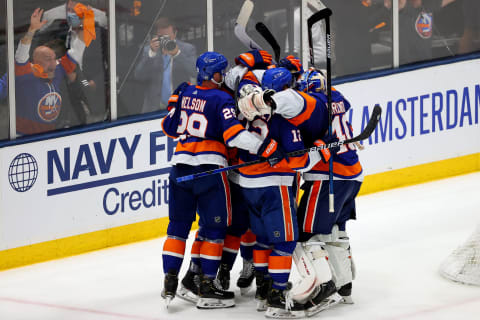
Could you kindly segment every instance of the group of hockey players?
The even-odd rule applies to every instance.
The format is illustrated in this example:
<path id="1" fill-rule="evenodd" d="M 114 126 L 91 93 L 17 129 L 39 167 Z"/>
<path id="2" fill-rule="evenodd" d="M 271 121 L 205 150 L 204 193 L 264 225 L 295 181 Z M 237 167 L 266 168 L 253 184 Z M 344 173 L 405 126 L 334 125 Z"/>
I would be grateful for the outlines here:
<path id="1" fill-rule="evenodd" d="M 339 302 L 352 303 L 351 295 L 352 281 L 355 274 L 345 222 L 355 218 L 355 201 L 363 176 L 355 145 L 344 144 L 336 148 L 318 148 L 293 156 L 292 152 L 351 138 L 353 133 L 346 116 L 351 104 L 336 90 L 331 90 L 331 120 L 330 124 L 325 72 L 311 68 L 304 71 L 299 59 L 291 55 L 273 64 L 271 54 L 262 50 L 252 50 L 235 57 L 235 66 L 227 71 L 228 61 L 221 53 L 205 51 L 197 60 L 197 85 L 181 84 L 169 99 L 169 113 L 162 121 L 162 129 L 169 137 L 178 139 L 169 179 L 169 223 L 163 253 L 164 286 L 162 296 L 168 305 L 175 296 L 193 302 L 200 309 L 234 307 L 234 293 L 230 290 L 230 272 L 239 250 L 243 259 L 243 268 L 237 283 L 243 295 L 256 280 L 256 308 L 270 318 L 294 318 L 309 317 Z M 187 239 L 198 213 L 199 225 L 191 251 L 190 265 L 179 286 L 179 273 L 184 257 Z M 194 179 L 178 182 L 176 178 L 261 159 L 255 164 Z M 329 212 L 329 159 L 333 160 L 334 213 Z M 289 283 L 293 259 L 300 276 L 299 282 Z"/>

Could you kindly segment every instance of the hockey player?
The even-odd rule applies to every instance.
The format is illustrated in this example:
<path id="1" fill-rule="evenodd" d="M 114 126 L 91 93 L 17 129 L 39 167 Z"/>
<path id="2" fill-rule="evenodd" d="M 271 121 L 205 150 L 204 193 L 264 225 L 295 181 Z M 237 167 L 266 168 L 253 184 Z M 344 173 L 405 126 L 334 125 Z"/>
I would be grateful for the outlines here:
<path id="1" fill-rule="evenodd" d="M 321 160 L 321 154 L 315 151 L 298 156 L 292 157 L 282 161 L 273 167 L 265 163 L 245 167 L 232 174 L 232 182 L 240 186 L 242 195 L 249 209 L 251 226 L 258 239 L 254 249 L 254 262 L 256 274 L 257 290 L 256 294 L 257 310 L 266 310 L 266 316 L 276 318 L 296 318 L 305 316 L 304 305 L 292 302 L 286 294 L 286 288 L 290 272 L 293 252 L 295 248 L 298 235 L 295 198 L 292 186 L 296 174 L 294 170 L 301 171 L 308 171 Z M 284 147 L 285 151 L 293 151 L 305 148 L 298 128 L 279 115 L 256 117 L 248 125 L 248 130 L 255 132 L 263 137 L 275 139 Z M 283 68 L 268 69 L 263 76 L 262 84 L 267 84 L 272 88 L 288 86 L 292 79 L 291 73 Z M 256 156 L 240 151 L 240 161 L 245 162 L 255 160 Z M 245 110 L 244 103 L 249 104 L 252 100 L 248 96 L 239 100 L 239 110 Z M 247 119 L 251 115 L 246 113 Z"/>
<path id="2" fill-rule="evenodd" d="M 178 284 L 178 275 L 183 259 L 187 237 L 197 211 L 200 218 L 199 223 L 200 228 L 197 235 L 199 251 L 198 263 L 200 268 L 198 293 L 200 297 L 197 303 L 197 308 L 218 308 L 234 306 L 234 293 L 220 290 L 214 286 L 213 281 L 217 273 L 227 226 L 231 224 L 231 206 L 229 185 L 225 174 L 217 174 L 202 178 L 201 184 L 191 181 L 178 183 L 175 178 L 216 168 L 227 165 L 227 146 L 242 148 L 265 158 L 279 159 L 283 158 L 281 150 L 273 139 L 263 140 L 247 131 L 236 118 L 234 101 L 229 95 L 219 89 L 223 81 L 224 73 L 228 63 L 224 56 L 215 52 L 206 52 L 198 58 L 196 64 L 198 71 L 197 86 L 183 84 L 171 99 L 175 106 L 161 122 L 163 131 L 172 138 L 179 138 L 172 161 L 173 165 L 169 177 L 169 222 L 166 239 L 163 250 L 164 287 L 162 294 L 168 304 L 175 295 Z"/>
<path id="3" fill-rule="evenodd" d="M 363 175 L 354 144 L 348 144 L 333 152 L 333 162 L 335 215 L 329 214 L 328 205 L 329 189 L 328 185 L 329 169 L 327 164 L 320 162 L 311 170 L 303 174 L 305 184 L 301 187 L 305 191 L 298 210 L 299 222 L 302 230 L 301 245 L 297 246 L 294 256 L 299 273 L 304 276 L 303 281 L 292 289 L 292 295 L 296 301 L 307 303 L 307 315 L 312 315 L 341 300 L 334 294 L 337 289 L 344 303 L 351 303 L 351 283 L 354 277 L 354 267 L 351 255 L 349 240 L 346 231 L 346 221 L 355 218 L 355 198 L 360 188 Z M 275 112 L 284 116 L 297 125 L 307 146 L 317 139 L 324 137 L 324 141 L 329 142 L 333 139 L 345 140 L 353 136 L 352 128 L 347 120 L 346 112 L 350 109 L 350 103 L 336 90 L 332 91 L 333 129 L 334 138 L 326 137 L 328 129 L 328 115 L 325 77 L 317 70 L 309 70 L 302 77 L 300 85 L 306 92 L 301 92 L 288 89 L 267 97 L 275 107 Z"/>
<path id="4" fill-rule="evenodd" d="M 226 290 L 230 287 L 230 272 L 235 262 L 238 251 L 240 251 L 243 262 L 242 270 L 236 284 L 240 289 L 242 295 L 246 294 L 252 285 L 254 278 L 253 253 L 253 247 L 255 243 L 255 236 L 249 228 L 248 212 L 246 211 L 245 204 L 238 190 L 237 185 L 233 184 L 231 188 L 233 221 L 231 226 L 228 227 L 225 239 L 222 257 L 217 279 L 222 288 Z M 263 74 L 267 68 L 271 67 L 272 57 L 267 51 L 261 50 L 252 50 L 241 54 L 235 58 L 236 66 L 228 71 L 225 82 L 229 84 L 228 88 L 232 91 L 237 90 L 240 98 L 253 91 L 254 86 L 260 87 Z M 231 155 L 230 164 L 234 164 L 239 159 L 236 159 L 236 150 L 232 150 Z M 237 88 L 236 82 L 237 78 L 239 79 Z M 243 118 L 241 114 L 239 116 Z"/>

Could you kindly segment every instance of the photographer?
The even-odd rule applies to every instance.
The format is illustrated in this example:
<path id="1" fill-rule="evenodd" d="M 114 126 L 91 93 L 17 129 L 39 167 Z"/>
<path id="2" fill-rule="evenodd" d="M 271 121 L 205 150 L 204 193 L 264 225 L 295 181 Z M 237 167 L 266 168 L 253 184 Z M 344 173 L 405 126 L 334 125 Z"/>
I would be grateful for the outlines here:
<path id="1" fill-rule="evenodd" d="M 136 80 L 145 82 L 145 91 L 142 109 L 142 113 L 161 110 L 165 109 L 173 89 L 187 79 L 194 79 L 196 74 L 195 70 L 196 50 L 194 46 L 176 39 L 177 29 L 173 23 L 166 17 L 162 17 L 157 20 L 153 29 L 155 32 L 149 44 L 145 47 L 141 58 L 140 58 L 134 74 Z"/>

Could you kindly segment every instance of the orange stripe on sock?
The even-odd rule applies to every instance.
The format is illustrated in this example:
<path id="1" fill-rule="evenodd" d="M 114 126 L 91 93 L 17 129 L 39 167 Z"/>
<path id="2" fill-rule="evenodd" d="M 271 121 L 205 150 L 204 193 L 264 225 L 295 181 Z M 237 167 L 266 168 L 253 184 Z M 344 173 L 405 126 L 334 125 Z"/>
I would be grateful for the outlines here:
<path id="1" fill-rule="evenodd" d="M 241 243 L 245 244 L 246 245 L 251 245 L 255 243 L 256 243 L 256 236 L 249 228 L 241 237 Z"/>
<path id="2" fill-rule="evenodd" d="M 167 238 L 164 244 L 163 251 L 176 253 L 184 256 L 186 244 L 185 241 L 176 239 Z"/>
<path id="3" fill-rule="evenodd" d="M 224 240 L 224 248 L 227 248 L 231 250 L 235 250 L 238 251 L 240 246 L 240 237 L 236 237 L 231 235 L 226 235 L 225 239 Z"/>
<path id="4" fill-rule="evenodd" d="M 205 256 L 211 257 L 214 259 L 220 259 L 222 255 L 223 247 L 224 246 L 220 243 L 214 243 L 206 241 L 203 241 L 203 242 L 200 249 L 200 253 L 202 257 L 207 257 Z"/>
<path id="5" fill-rule="evenodd" d="M 269 270 L 289 270 L 291 269 L 292 261 L 292 256 L 269 256 L 268 262 L 268 266 Z"/>
<path id="6" fill-rule="evenodd" d="M 268 262 L 269 256 L 272 250 L 260 250 L 254 249 L 253 252 L 253 258 L 254 264 L 267 264 Z"/>

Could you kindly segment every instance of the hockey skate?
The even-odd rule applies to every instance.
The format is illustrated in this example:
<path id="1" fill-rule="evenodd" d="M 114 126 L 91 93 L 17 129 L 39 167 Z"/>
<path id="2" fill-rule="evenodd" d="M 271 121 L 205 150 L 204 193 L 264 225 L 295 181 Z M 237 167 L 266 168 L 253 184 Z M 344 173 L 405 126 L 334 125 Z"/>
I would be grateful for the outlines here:
<path id="1" fill-rule="evenodd" d="M 286 296 L 286 290 L 282 290 L 271 288 L 269 291 L 267 298 L 268 307 L 265 314 L 266 318 L 283 319 L 296 319 L 306 317 L 305 306 L 301 304 Z"/>
<path id="2" fill-rule="evenodd" d="M 255 271 L 256 285 L 257 289 L 255 294 L 256 308 L 257 311 L 266 311 L 267 309 L 267 296 L 272 282 L 271 278 L 266 276 L 266 275 L 261 272 L 257 271 Z"/>
<path id="3" fill-rule="evenodd" d="M 217 276 L 215 280 L 214 279 L 216 286 L 224 290 L 228 290 L 230 285 L 230 270 L 227 264 L 221 264 L 218 270 Z"/>
<path id="4" fill-rule="evenodd" d="M 176 292 L 177 297 L 189 302 L 196 304 L 198 300 L 199 296 L 198 295 L 199 275 L 189 270 L 182 280 L 180 289 Z"/>
<path id="5" fill-rule="evenodd" d="M 162 298 L 165 300 L 165 304 L 167 308 L 175 296 L 177 290 L 178 284 L 178 278 L 176 272 L 169 271 L 165 276 L 164 281 L 164 287 L 161 293 Z"/>
<path id="6" fill-rule="evenodd" d="M 354 303 L 352 298 L 351 296 L 352 288 L 352 284 L 351 282 L 344 285 L 338 289 L 338 292 L 341 297 L 342 298 L 340 302 L 346 304 L 352 304 Z"/>
<path id="7" fill-rule="evenodd" d="M 255 271 L 253 263 L 250 261 L 243 259 L 243 267 L 238 280 L 237 281 L 237 285 L 240 289 L 241 293 L 242 296 L 247 294 L 251 287 L 254 279 L 255 277 Z"/>
<path id="8" fill-rule="evenodd" d="M 234 293 L 230 291 L 225 291 L 220 289 L 216 287 L 213 280 L 206 277 L 202 276 L 199 286 L 199 298 L 196 305 L 198 309 L 209 309 L 224 308 L 233 307 L 235 304 L 234 297 Z"/>
<path id="9" fill-rule="evenodd" d="M 331 280 L 325 283 L 324 283 L 317 287 L 318 292 L 313 298 L 308 300 L 305 304 L 306 314 L 309 317 L 313 316 L 324 310 L 325 310 L 341 302 L 342 298 L 337 292 L 334 282 Z"/>

